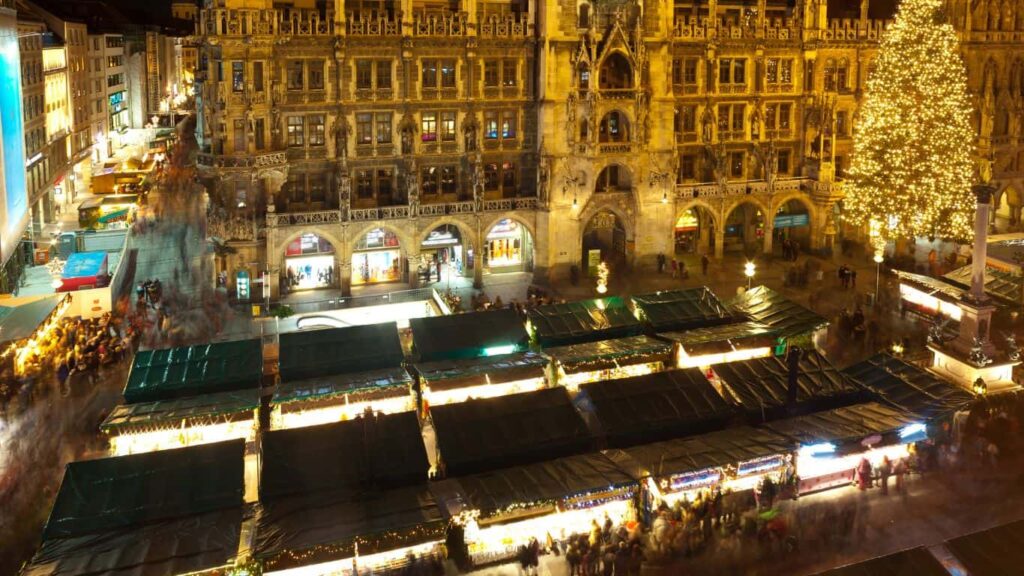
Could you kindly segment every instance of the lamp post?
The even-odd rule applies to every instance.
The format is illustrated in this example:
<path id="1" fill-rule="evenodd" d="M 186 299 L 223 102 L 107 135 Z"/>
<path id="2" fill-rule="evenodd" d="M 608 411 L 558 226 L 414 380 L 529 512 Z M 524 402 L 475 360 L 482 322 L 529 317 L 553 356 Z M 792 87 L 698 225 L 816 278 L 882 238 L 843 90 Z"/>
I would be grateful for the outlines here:
<path id="1" fill-rule="evenodd" d="M 880 283 L 880 266 L 884 259 L 883 255 L 881 251 L 876 251 L 874 255 L 873 259 L 876 264 L 876 286 L 875 295 L 876 301 L 879 297 Z"/>
<path id="2" fill-rule="evenodd" d="M 756 270 L 755 263 L 751 261 L 745 263 L 744 269 L 744 273 L 747 278 L 747 289 L 750 290 L 752 285 L 752 280 L 755 274 Z"/>

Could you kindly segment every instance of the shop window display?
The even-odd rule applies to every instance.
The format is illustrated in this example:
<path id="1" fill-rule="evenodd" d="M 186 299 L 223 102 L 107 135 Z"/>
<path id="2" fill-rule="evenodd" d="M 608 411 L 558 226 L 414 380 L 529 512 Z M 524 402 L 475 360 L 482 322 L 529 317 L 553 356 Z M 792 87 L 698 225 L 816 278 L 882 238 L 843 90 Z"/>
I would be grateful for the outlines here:
<path id="1" fill-rule="evenodd" d="M 509 219 L 503 219 L 496 224 L 487 235 L 485 245 L 486 264 L 491 272 L 498 272 L 521 271 L 528 267 L 532 249 L 528 231 L 516 221 Z"/>
<path id="2" fill-rule="evenodd" d="M 335 284 L 334 254 L 333 246 L 325 239 L 314 234 L 304 234 L 290 243 L 286 249 L 286 267 L 285 272 L 287 285 L 289 290 L 300 290 L 330 287 Z"/>
<path id="3" fill-rule="evenodd" d="M 352 259 L 352 285 L 358 285 L 400 281 L 402 277 L 401 257 L 398 238 L 395 233 L 381 228 L 377 228 L 370 231 L 357 242 Z"/>

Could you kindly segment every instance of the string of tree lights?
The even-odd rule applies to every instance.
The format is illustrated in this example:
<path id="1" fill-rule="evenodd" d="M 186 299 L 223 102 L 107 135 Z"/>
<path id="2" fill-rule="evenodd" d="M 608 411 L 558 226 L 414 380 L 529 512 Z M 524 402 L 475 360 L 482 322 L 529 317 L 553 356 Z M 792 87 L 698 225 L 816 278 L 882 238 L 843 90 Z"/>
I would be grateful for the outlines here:
<path id="1" fill-rule="evenodd" d="M 867 88 L 854 139 L 854 149 L 845 185 L 847 217 L 856 225 L 871 225 L 873 240 L 877 251 L 891 240 L 926 236 L 969 241 L 973 236 L 974 201 L 972 196 L 974 133 L 970 123 L 972 108 L 968 98 L 966 73 L 954 28 L 944 21 L 942 0 L 903 0 L 895 20 L 882 40 L 875 70 L 867 82 Z"/>

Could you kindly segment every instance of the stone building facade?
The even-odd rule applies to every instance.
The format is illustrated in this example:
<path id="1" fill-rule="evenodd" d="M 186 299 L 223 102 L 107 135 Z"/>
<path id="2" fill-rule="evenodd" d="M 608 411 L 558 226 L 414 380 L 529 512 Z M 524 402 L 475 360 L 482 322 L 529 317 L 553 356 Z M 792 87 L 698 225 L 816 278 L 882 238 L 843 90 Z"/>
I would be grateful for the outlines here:
<path id="1" fill-rule="evenodd" d="M 238 249 L 219 263 L 230 280 L 240 271 L 253 279 L 267 272 L 275 296 L 281 287 L 333 286 L 348 294 L 353 286 L 379 281 L 419 282 L 418 270 L 440 258 L 480 285 L 492 274 L 526 270 L 541 282 L 569 276 L 574 266 L 583 275 L 600 259 L 618 268 L 653 268 L 658 255 L 778 252 L 781 239 L 797 240 L 804 250 L 828 250 L 841 232 L 842 175 L 850 153 L 857 106 L 889 14 L 865 0 L 850 13 L 845 2 L 785 1 L 502 0 L 341 0 L 331 1 L 207 0 L 199 16 L 200 70 L 197 74 L 201 171 L 213 182 L 219 209 L 213 228 Z M 962 35 L 972 91 L 978 100 L 979 157 L 995 156 L 994 175 L 1001 182 L 1000 211 L 1007 224 L 1020 220 L 1020 124 L 1024 86 L 1022 9 L 1018 0 L 973 3 L 951 0 L 949 14 Z"/>

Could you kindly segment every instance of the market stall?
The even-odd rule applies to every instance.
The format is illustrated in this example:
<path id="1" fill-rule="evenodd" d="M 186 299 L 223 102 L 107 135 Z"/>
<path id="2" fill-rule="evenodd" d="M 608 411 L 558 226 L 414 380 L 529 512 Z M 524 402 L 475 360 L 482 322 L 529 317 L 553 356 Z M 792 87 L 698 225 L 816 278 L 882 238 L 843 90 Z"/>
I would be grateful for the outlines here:
<path id="1" fill-rule="evenodd" d="M 107 196 L 96 197 L 83 201 L 79 206 L 78 211 L 79 225 L 82 229 L 91 230 L 104 230 L 125 229 L 134 221 L 139 205 L 138 194 L 116 194 Z"/>
<path id="2" fill-rule="evenodd" d="M 545 349 L 545 354 L 552 359 L 550 381 L 555 384 L 574 392 L 583 384 L 603 380 L 630 377 L 659 372 L 672 365 L 673 345 L 667 342 L 647 336 L 637 336 L 550 348 Z"/>
<path id="3" fill-rule="evenodd" d="M 421 397 L 424 405 L 430 407 L 466 401 L 470 399 L 490 398 L 540 389 L 546 387 L 546 370 L 549 360 L 540 354 L 527 352 L 460 360 L 448 360 L 418 364 L 414 367 L 419 379 Z"/>
<path id="4" fill-rule="evenodd" d="M 775 356 L 717 365 L 712 368 L 712 381 L 725 398 L 738 406 L 752 422 L 764 421 L 838 407 L 869 400 L 870 393 L 836 368 L 822 355 L 813 351 L 807 351 L 802 354 L 794 374 L 790 371 L 786 357 Z M 795 396 L 790 398 L 791 384 L 795 387 Z"/>
<path id="5" fill-rule="evenodd" d="M 444 537 L 445 524 L 427 484 L 428 461 L 415 413 L 371 416 L 326 425 L 267 432 L 261 446 L 260 499 L 262 510 L 257 522 L 253 556 L 262 562 L 263 573 L 285 575 L 314 574 L 350 575 L 376 573 L 405 566 L 409 553 L 417 557 L 433 556 Z"/>
<path id="6" fill-rule="evenodd" d="M 213 343 L 164 349 L 140 351 L 136 353 L 123 395 L 126 403 L 152 402 L 215 393 L 260 388 L 263 374 L 262 343 L 257 339 Z"/>
<path id="7" fill-rule="evenodd" d="M 156 451 L 237 439 L 254 442 L 258 426 L 257 412 L 260 404 L 259 392 L 254 389 L 225 392 L 159 401 L 120 405 L 115 407 L 99 428 L 109 438 L 110 454 L 116 456 Z"/>
<path id="8" fill-rule="evenodd" d="M 899 576 L 903 575 L 912 576 L 950 576 L 945 567 L 927 548 L 920 546 L 891 554 L 821 572 L 814 576 L 871 576 L 888 575 Z M 981 572 L 973 572 L 969 574 L 985 574 Z M 992 573 L 995 574 L 1004 574 L 1004 572 Z"/>
<path id="9" fill-rule="evenodd" d="M 110 275 L 108 269 L 108 252 L 77 252 L 70 255 L 66 261 L 60 279 L 61 285 L 56 288 L 56 292 L 67 292 L 107 286 L 110 280 Z"/>
<path id="10" fill-rule="evenodd" d="M 575 410 L 566 390 L 559 388 L 552 388 L 500 397 L 466 401 L 461 403 L 438 406 L 430 409 L 438 452 L 439 469 L 449 475 L 467 474 L 565 456 L 586 451 L 593 444 L 590 434 L 580 415 Z"/>
<path id="11" fill-rule="evenodd" d="M 959 386 L 940 378 L 932 372 L 908 363 L 887 353 L 881 353 L 867 360 L 847 368 L 843 372 L 894 405 L 930 421 L 937 418 L 951 417 L 955 412 L 967 409 L 974 398 L 971 393 Z"/>
<path id="12" fill-rule="evenodd" d="M 808 348 L 812 346 L 820 349 L 826 335 L 829 323 L 827 319 L 772 290 L 764 286 L 756 286 L 730 301 L 729 306 L 735 313 L 754 321 L 767 326 L 775 332 L 777 337 L 785 339 L 783 343 Z"/>
<path id="13" fill-rule="evenodd" d="M 854 471 L 864 457 L 869 461 L 873 469 L 877 468 L 886 456 L 891 462 L 908 457 L 911 443 L 927 439 L 927 426 L 914 415 L 896 408 L 874 402 L 868 402 L 768 423 L 764 427 L 791 440 L 794 446 L 798 446 L 796 458 L 796 471 L 800 478 L 799 493 L 806 493 L 850 484 L 854 477 Z"/>
<path id="14" fill-rule="evenodd" d="M 396 322 L 307 330 L 282 334 L 280 338 L 280 380 L 272 400 L 271 429 L 292 428 L 350 419 L 367 411 L 389 413 L 415 410 L 415 402 L 410 390 L 412 379 L 402 366 L 404 357 Z"/>
<path id="15" fill-rule="evenodd" d="M 637 518 L 634 499 L 638 488 L 637 480 L 614 461 L 601 453 L 588 453 L 523 466 L 506 468 L 487 473 L 449 479 L 435 484 L 434 492 L 441 495 L 446 515 L 465 526 L 465 540 L 471 560 L 477 567 L 512 559 L 520 547 L 534 537 L 543 545 L 548 535 L 557 540 L 562 540 L 571 535 L 590 532 L 593 520 L 603 524 L 606 515 L 616 526 L 633 521 Z"/>
<path id="16" fill-rule="evenodd" d="M 1024 563 L 1024 520 L 1019 520 L 949 540 L 944 543 L 945 549 L 952 553 L 970 576 L 1002 576 L 1019 572 Z"/>
<path id="17" fill-rule="evenodd" d="M 664 338 L 677 344 L 675 366 L 680 368 L 695 367 L 705 368 L 718 364 L 766 357 L 784 350 L 784 346 L 779 350 L 779 340 L 772 329 L 762 323 L 751 321 L 742 321 L 733 323 L 694 328 L 686 331 L 677 331 L 658 334 L 659 338 Z"/>
<path id="18" fill-rule="evenodd" d="M 540 306 L 528 310 L 527 328 L 533 340 L 544 347 L 595 341 L 621 337 L 639 335 L 642 331 L 642 325 L 630 309 L 626 300 L 620 297 L 609 297 L 604 298 Z"/>
<path id="19" fill-rule="evenodd" d="M 631 301 L 637 317 L 652 327 L 655 332 L 674 331 L 734 322 L 740 319 L 720 300 L 710 288 L 701 287 L 687 289 L 663 291 L 631 297 Z"/>
<path id="20" fill-rule="evenodd" d="M 0 306 L 0 346 L 4 350 L 0 356 L 3 363 L 0 373 L 10 370 L 14 376 L 20 376 L 24 374 L 26 366 L 30 359 L 41 354 L 43 345 L 50 339 L 61 320 L 68 311 L 71 304 L 71 296 L 46 296 L 39 298 L 12 298 L 4 301 L 5 305 Z"/>
<path id="21" fill-rule="evenodd" d="M 575 403 L 586 408 L 596 416 L 597 426 L 607 445 L 619 447 L 695 434 L 723 427 L 738 414 L 718 393 L 699 369 L 691 368 L 662 372 L 622 379 L 599 381 L 582 385 Z"/>
<path id="22" fill-rule="evenodd" d="M 413 354 L 418 362 L 427 362 L 492 356 L 524 351 L 528 348 L 529 338 L 521 318 L 512 310 L 508 308 L 481 312 L 410 319 L 410 325 L 413 336 Z"/>
<path id="23" fill-rule="evenodd" d="M 931 321 L 938 315 L 959 322 L 963 311 L 957 303 L 967 291 L 938 278 L 902 271 L 895 271 L 899 281 L 900 303 L 904 310 L 915 313 Z"/>
<path id="24" fill-rule="evenodd" d="M 766 477 L 771 477 L 773 481 L 781 481 L 791 460 L 792 445 L 788 439 L 768 430 L 749 427 L 737 427 L 694 436 L 641 445 L 609 452 L 618 462 L 634 462 L 637 476 L 644 479 L 643 486 L 650 497 L 650 509 L 656 509 L 661 502 L 671 505 L 684 498 L 692 502 L 702 490 L 721 489 L 724 493 L 751 490 Z"/>
<path id="25" fill-rule="evenodd" d="M 243 518 L 243 442 L 237 440 L 175 450 L 75 462 L 67 465 L 61 486 L 43 532 L 42 542 L 35 555 L 22 571 L 25 576 L 61 576 L 79 574 L 114 576 L 127 574 L 164 575 L 221 574 L 233 567 L 238 552 Z"/>

